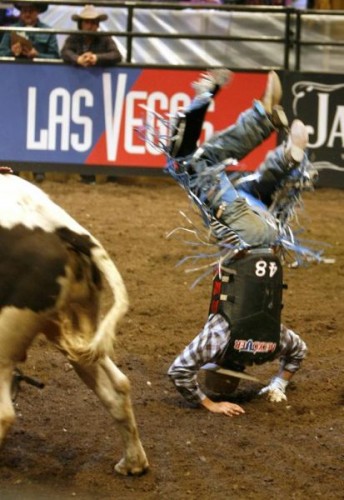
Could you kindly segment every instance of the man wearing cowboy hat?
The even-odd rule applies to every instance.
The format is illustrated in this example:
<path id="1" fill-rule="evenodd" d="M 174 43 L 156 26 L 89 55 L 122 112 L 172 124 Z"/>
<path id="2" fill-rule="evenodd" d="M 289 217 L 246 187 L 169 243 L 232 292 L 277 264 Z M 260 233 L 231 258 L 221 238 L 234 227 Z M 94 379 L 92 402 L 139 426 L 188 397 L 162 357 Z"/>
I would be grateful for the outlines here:
<path id="1" fill-rule="evenodd" d="M 73 34 L 66 38 L 64 45 L 61 51 L 61 57 L 67 63 L 83 67 L 102 66 L 114 66 L 122 61 L 122 56 L 111 36 L 105 35 L 98 36 L 91 34 L 98 31 L 100 22 L 107 20 L 108 16 L 106 14 L 98 12 L 93 5 L 86 5 L 80 13 L 72 15 L 72 20 L 78 22 L 78 30 L 92 32 L 88 34 Z M 81 182 L 88 184 L 94 184 L 96 179 L 95 175 L 81 175 Z"/>
<path id="2" fill-rule="evenodd" d="M 71 35 L 67 38 L 61 51 L 61 56 L 65 62 L 84 67 L 96 66 L 113 66 L 122 61 L 122 56 L 117 47 L 112 37 L 107 35 L 101 36 L 91 34 L 75 34 Z M 98 12 L 93 5 L 86 5 L 80 13 L 72 15 L 72 20 L 77 22 L 79 30 L 97 33 L 100 21 L 105 21 L 108 17 L 106 14 Z"/>
<path id="3" fill-rule="evenodd" d="M 37 58 L 54 59 L 59 58 L 59 54 L 57 38 L 54 34 L 45 33 L 25 32 L 19 33 L 12 32 L 10 33 L 5 33 L 0 44 L 0 56 L 21 58 L 32 59 Z M 19 21 L 12 26 L 17 26 L 20 32 L 20 28 L 49 28 L 51 27 L 39 20 L 39 14 L 48 10 L 48 5 L 44 3 L 38 3 L 20 2 L 13 5 L 20 11 Z"/>

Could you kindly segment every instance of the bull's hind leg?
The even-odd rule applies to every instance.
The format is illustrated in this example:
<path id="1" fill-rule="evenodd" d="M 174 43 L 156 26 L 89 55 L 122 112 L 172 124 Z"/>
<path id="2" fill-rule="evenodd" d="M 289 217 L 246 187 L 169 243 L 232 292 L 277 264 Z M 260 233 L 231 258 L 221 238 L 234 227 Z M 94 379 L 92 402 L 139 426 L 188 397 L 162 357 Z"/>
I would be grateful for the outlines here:
<path id="1" fill-rule="evenodd" d="M 118 473 L 125 475 L 132 474 L 138 475 L 144 473 L 148 468 L 148 462 L 140 440 L 131 401 L 130 392 L 130 384 L 128 379 L 117 367 L 110 358 L 106 357 L 89 366 L 73 363 L 74 368 L 82 380 L 92 389 L 115 420 L 117 424 L 124 444 L 125 450 L 124 457 L 116 464 L 115 469 Z"/>
<path id="2" fill-rule="evenodd" d="M 15 418 L 15 411 L 12 403 L 11 390 L 14 369 L 17 363 L 25 361 L 27 350 L 36 334 L 41 324 L 39 317 L 33 312 L 28 309 L 23 310 L 13 307 L 4 307 L 1 312 L 0 329 L 0 447 Z"/>
<path id="3" fill-rule="evenodd" d="M 11 388 L 13 373 L 13 367 L 11 363 L 4 365 L 0 361 L 0 446 L 1 446 L 9 430 L 15 419 L 15 412 L 12 401 L 11 396 Z"/>

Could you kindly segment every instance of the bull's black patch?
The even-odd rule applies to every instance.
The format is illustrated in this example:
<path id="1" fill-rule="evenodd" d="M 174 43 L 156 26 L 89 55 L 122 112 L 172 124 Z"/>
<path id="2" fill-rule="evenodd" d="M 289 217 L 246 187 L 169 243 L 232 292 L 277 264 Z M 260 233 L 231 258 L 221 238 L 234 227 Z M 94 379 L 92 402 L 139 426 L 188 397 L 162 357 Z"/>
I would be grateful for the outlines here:
<path id="1" fill-rule="evenodd" d="M 91 250 L 95 245 L 92 241 L 88 235 L 83 235 L 76 233 L 72 231 L 66 227 L 60 227 L 56 229 L 56 234 L 64 241 L 72 246 L 75 250 L 88 256 L 90 256 Z"/>
<path id="2" fill-rule="evenodd" d="M 91 256 L 91 250 L 95 245 L 94 243 L 88 235 L 75 233 L 66 227 L 60 227 L 56 229 L 56 234 L 69 246 L 75 251 L 89 257 Z M 97 267 L 90 261 L 92 276 L 92 280 L 99 289 L 101 285 L 101 276 L 99 271 Z M 75 277 L 76 280 L 81 281 L 84 277 L 84 275 L 82 266 L 79 266 L 78 270 L 76 270 Z"/>
<path id="3" fill-rule="evenodd" d="M 20 224 L 10 229 L 0 228 L 0 307 L 9 306 L 14 306 L 18 308 L 28 308 L 36 312 L 42 311 L 54 306 L 60 291 L 60 286 L 57 279 L 65 275 L 65 267 L 68 257 L 68 252 L 56 233 L 48 233 L 39 228 L 30 229 Z"/>

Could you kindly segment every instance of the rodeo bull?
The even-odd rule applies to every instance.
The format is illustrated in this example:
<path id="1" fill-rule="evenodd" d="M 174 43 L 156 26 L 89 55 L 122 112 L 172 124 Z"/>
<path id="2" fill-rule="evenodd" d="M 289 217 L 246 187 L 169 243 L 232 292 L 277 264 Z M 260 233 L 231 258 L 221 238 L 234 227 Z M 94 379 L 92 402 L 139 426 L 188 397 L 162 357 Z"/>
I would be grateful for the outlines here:
<path id="1" fill-rule="evenodd" d="M 32 184 L 12 174 L 8 167 L 0 167 L 0 446 L 16 417 L 11 396 L 11 386 L 14 370 L 18 364 L 25 361 L 28 349 L 37 334 L 42 333 L 66 356 L 78 375 L 96 395 L 115 420 L 124 444 L 124 457 L 116 464 L 115 469 L 120 474 L 141 474 L 148 469 L 148 462 L 140 440 L 131 401 L 129 380 L 112 361 L 116 326 L 128 309 L 127 292 L 119 271 L 101 244 L 41 190 Z M 103 282 L 107 282 L 113 294 L 113 304 L 100 320 L 100 304 L 103 286 Z"/>

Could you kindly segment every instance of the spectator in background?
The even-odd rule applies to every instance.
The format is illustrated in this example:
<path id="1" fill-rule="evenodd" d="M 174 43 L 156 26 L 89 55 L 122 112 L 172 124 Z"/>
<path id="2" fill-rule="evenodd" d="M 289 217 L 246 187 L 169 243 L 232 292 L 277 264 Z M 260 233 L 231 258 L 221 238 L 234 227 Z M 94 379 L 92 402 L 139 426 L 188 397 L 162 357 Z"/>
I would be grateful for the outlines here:
<path id="1" fill-rule="evenodd" d="M 12 25 L 18 27 L 18 32 L 7 32 L 3 35 L 0 46 L 0 57 L 12 57 L 26 59 L 42 58 L 47 59 L 55 59 L 59 58 L 59 52 L 57 39 L 54 34 L 29 32 L 20 32 L 20 28 L 49 28 L 51 27 L 39 20 L 39 15 L 48 9 L 48 4 L 42 3 L 26 3 L 20 2 L 13 5 L 20 11 L 19 20 Z M 45 177 L 44 172 L 34 172 L 34 179 L 38 182 L 42 182 Z"/>
<path id="2" fill-rule="evenodd" d="M 71 35 L 67 38 L 61 51 L 61 57 L 65 62 L 85 67 L 96 66 L 114 66 L 122 61 L 122 56 L 118 49 L 116 44 L 110 35 L 95 36 L 91 33 L 89 34 L 75 34 Z M 91 5 L 86 5 L 80 13 L 72 15 L 72 20 L 77 22 L 79 30 L 97 33 L 101 21 L 107 20 L 108 16 L 103 13 L 98 13 L 96 9 Z"/>
<path id="3" fill-rule="evenodd" d="M 98 12 L 93 5 L 86 5 L 80 13 L 72 15 L 72 20 L 77 22 L 79 30 L 91 32 L 88 34 L 74 34 L 67 37 L 61 51 L 61 57 L 67 63 L 83 67 L 104 66 L 114 66 L 122 61 L 122 56 L 115 42 L 110 35 L 92 35 L 98 31 L 100 22 L 107 20 L 108 16 L 106 14 Z M 95 184 L 95 175 L 81 175 L 81 181 L 88 184 Z"/>
<path id="4" fill-rule="evenodd" d="M 305 9 L 309 7 L 309 0 L 287 0 L 286 5 L 287 6 L 299 9 Z"/>
<path id="5" fill-rule="evenodd" d="M 246 5 L 266 6 L 286 6 L 288 1 L 289 0 L 246 0 L 243 2 L 245 6 Z"/>
<path id="6" fill-rule="evenodd" d="M 1 6 L 0 4 L 0 26 L 7 26 L 11 25 L 17 21 L 18 20 L 17 11 L 14 7 L 9 7 Z M 0 42 L 3 37 L 4 31 L 0 31 Z"/>
<path id="7" fill-rule="evenodd" d="M 221 0 L 190 0 L 190 3 L 197 4 L 215 4 L 219 5 L 223 4 L 223 1 Z"/>
<path id="8" fill-rule="evenodd" d="M 333 0 L 309 0 L 308 4 L 308 8 L 323 10 L 329 10 L 339 8 L 343 9 L 343 0 L 340 2 Z M 338 4 L 338 6 L 336 5 L 334 4 Z M 340 8 L 339 4 L 341 4 Z"/>
<path id="9" fill-rule="evenodd" d="M 11 26 L 19 27 L 18 33 L 10 32 L 6 32 L 3 37 L 0 46 L 0 56 L 22 58 L 31 59 L 38 58 L 55 59 L 59 58 L 59 54 L 57 38 L 54 34 L 29 32 L 20 32 L 20 28 L 49 28 L 51 27 L 40 21 L 39 14 L 48 10 L 48 5 L 43 3 L 16 3 L 15 6 L 20 12 L 19 20 Z"/>

